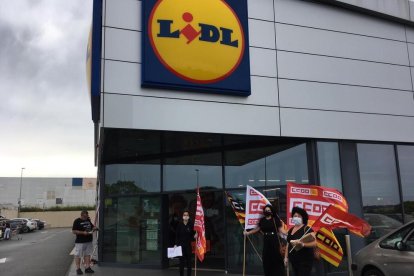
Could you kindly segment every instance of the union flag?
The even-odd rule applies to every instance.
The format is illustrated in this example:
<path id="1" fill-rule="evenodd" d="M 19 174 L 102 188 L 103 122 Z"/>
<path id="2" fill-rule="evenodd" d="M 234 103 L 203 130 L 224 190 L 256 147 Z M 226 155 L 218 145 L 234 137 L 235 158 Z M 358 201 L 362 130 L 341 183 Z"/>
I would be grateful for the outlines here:
<path id="1" fill-rule="evenodd" d="M 363 237 L 368 237 L 371 231 L 371 226 L 364 220 L 356 216 L 342 210 L 332 205 L 330 205 L 322 214 L 316 222 L 311 227 L 316 231 L 323 227 L 330 230 L 338 228 L 346 228 L 351 232 L 357 235 Z"/>
<path id="2" fill-rule="evenodd" d="M 198 258 L 201 262 L 204 260 L 204 254 L 206 253 L 207 249 L 205 233 L 204 213 L 202 205 L 201 198 L 199 192 L 199 188 L 197 188 L 197 200 L 196 213 L 194 225 L 194 230 L 197 232 L 196 245 L 195 251 Z"/>
<path id="3" fill-rule="evenodd" d="M 340 244 L 332 231 L 325 228 L 321 228 L 315 235 L 317 247 L 318 247 L 321 258 L 322 258 L 334 266 L 338 267 L 342 260 L 343 256 L 343 250 Z"/>
<path id="4" fill-rule="evenodd" d="M 243 227 L 245 223 L 245 209 L 242 202 L 238 200 L 236 200 L 227 192 L 225 192 L 227 198 L 238 220 Z"/>

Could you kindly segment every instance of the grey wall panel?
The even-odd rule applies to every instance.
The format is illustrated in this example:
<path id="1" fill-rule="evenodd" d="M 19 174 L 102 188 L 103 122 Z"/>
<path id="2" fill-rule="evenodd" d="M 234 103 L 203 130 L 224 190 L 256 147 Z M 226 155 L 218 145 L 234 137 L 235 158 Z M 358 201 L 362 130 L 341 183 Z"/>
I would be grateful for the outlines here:
<path id="1" fill-rule="evenodd" d="M 251 105 L 261 105 L 278 106 L 278 97 L 277 82 L 276 78 L 258 77 L 251 77 L 251 82 L 252 92 L 251 96 L 247 97 L 228 96 L 212 94 L 206 94 L 198 92 L 175 91 L 159 89 L 145 89 L 141 88 L 141 65 L 136 63 L 132 63 L 112 61 L 107 60 L 105 63 L 105 92 L 123 94 L 149 96 L 182 99 L 189 99 L 203 101 L 207 101 L 224 102 Z"/>
<path id="2" fill-rule="evenodd" d="M 280 112 L 281 126 L 281 136 L 326 138 L 337 139 L 349 139 L 381 141 L 395 141 L 414 142 L 414 117 L 407 117 L 383 115 L 376 115 L 356 113 L 320 111 L 314 110 L 305 110 L 281 108 Z"/>
<path id="3" fill-rule="evenodd" d="M 412 27 L 406 26 L 407 37 L 407 41 L 411 43 L 414 43 L 414 27 Z"/>
<path id="4" fill-rule="evenodd" d="M 414 44 L 408 43 L 407 42 L 409 56 L 410 66 L 414 66 Z"/>
<path id="5" fill-rule="evenodd" d="M 262 47 L 264 48 L 275 49 L 275 30 L 274 23 L 270 22 L 252 19 L 249 19 L 249 38 L 250 46 Z"/>
<path id="6" fill-rule="evenodd" d="M 408 65 L 408 61 L 406 43 L 402 42 L 357 35 L 348 34 L 330 31 L 295 26 L 283 24 L 276 24 L 277 44 L 277 49 L 300 52 L 349 58 L 374 61 L 404 65 Z"/>
<path id="7" fill-rule="evenodd" d="M 292 24 L 339 31 L 385 38 L 405 41 L 405 34 L 403 25 L 374 17 L 354 12 L 341 8 L 317 3 L 298 0 L 275 0 L 275 12 L 276 22 L 288 23 Z"/>
<path id="8" fill-rule="evenodd" d="M 342 85 L 338 85 L 319 83 L 314 83 L 301 81 L 281 80 L 279 82 L 280 107 L 292 107 L 313 109 L 332 110 L 357 112 L 414 116 L 414 92 L 380 89 Z"/>
<path id="9" fill-rule="evenodd" d="M 411 79 L 408 67 L 369 62 L 319 56 L 304 54 L 291 53 L 278 51 L 278 73 L 280 78 L 285 78 L 303 80 L 307 80 L 323 82 L 329 82 L 341 84 L 348 84 L 385 88 L 411 90 Z"/>
<path id="10" fill-rule="evenodd" d="M 278 108 L 273 107 L 253 106 L 183 100 L 179 100 L 108 94 L 105 97 L 105 118 L 104 127 L 109 127 L 133 129 L 142 129 L 165 130 L 199 132 L 261 135 L 279 136 L 280 132 L 279 127 Z"/>
<path id="11" fill-rule="evenodd" d="M 106 40 L 105 45 L 105 58 L 110 59 L 126 61 L 133 62 L 141 62 L 141 32 L 136 31 L 124 30 L 105 27 L 105 36 Z"/>
<path id="12" fill-rule="evenodd" d="M 399 18 L 406 19 L 404 20 L 409 20 L 409 4 L 408 0 L 372 0 L 368 1 L 354 0 L 336 0 L 333 2 L 340 2 L 348 4 L 369 10 L 370 10 Z"/>
<path id="13" fill-rule="evenodd" d="M 409 8 L 410 20 L 413 21 L 414 21 L 414 4 L 412 0 L 410 0 L 409 3 Z"/>
<path id="14" fill-rule="evenodd" d="M 274 21 L 274 17 L 273 0 L 248 0 L 248 14 L 249 18 L 253 18 L 271 21 Z"/>
<path id="15" fill-rule="evenodd" d="M 251 75 L 265 76 L 272 77 L 277 77 L 276 58 L 276 50 L 271 50 L 258 48 L 250 47 L 250 69 Z"/>
<path id="16" fill-rule="evenodd" d="M 106 26 L 129 29 L 134 30 L 141 30 L 141 1 L 133 0 L 121 0 L 123 1 L 115 0 L 106 0 Z"/>

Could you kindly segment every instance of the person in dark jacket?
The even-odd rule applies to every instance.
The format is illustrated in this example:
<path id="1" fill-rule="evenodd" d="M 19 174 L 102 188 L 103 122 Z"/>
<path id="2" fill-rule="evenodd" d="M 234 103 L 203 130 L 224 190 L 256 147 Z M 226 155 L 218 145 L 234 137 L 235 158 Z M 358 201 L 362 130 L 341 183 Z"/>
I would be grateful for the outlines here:
<path id="1" fill-rule="evenodd" d="M 282 223 L 271 205 L 266 205 L 263 210 L 264 217 L 260 219 L 258 226 L 254 229 L 248 232 L 244 230 L 244 235 L 250 235 L 259 232 L 259 231 L 263 233 L 263 249 L 262 258 L 264 274 L 266 276 L 280 276 L 285 274 L 285 270 L 283 261 L 283 257 L 280 252 L 280 246 L 281 240 L 280 233 L 283 233 Z"/>
<path id="2" fill-rule="evenodd" d="M 180 258 L 180 276 L 184 276 L 184 266 L 188 267 L 187 268 L 187 276 L 191 276 L 192 270 L 192 256 L 191 243 L 196 236 L 194 229 L 194 224 L 190 221 L 189 211 L 183 211 L 182 221 L 178 223 L 176 231 L 175 247 L 180 245 L 182 248 L 182 255 Z"/>
<path id="3" fill-rule="evenodd" d="M 287 238 L 288 244 L 288 250 L 286 251 L 285 262 L 286 266 L 289 260 L 292 265 L 293 270 L 295 276 L 307 276 L 311 275 L 311 271 L 313 266 L 314 252 L 314 248 L 316 245 L 316 240 L 305 242 L 301 241 L 301 239 L 304 235 L 310 233 L 314 238 L 314 234 L 313 229 L 307 226 L 308 220 L 308 216 L 307 212 L 303 209 L 299 207 L 293 207 L 291 212 L 292 216 L 292 221 L 295 225 L 290 229 L 289 229 Z"/>

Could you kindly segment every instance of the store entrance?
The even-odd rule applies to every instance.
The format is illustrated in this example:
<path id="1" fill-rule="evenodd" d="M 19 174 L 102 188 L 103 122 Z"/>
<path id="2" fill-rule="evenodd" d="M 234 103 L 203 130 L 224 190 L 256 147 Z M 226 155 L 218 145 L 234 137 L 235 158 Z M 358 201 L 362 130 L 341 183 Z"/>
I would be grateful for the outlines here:
<path id="1" fill-rule="evenodd" d="M 202 263 L 198 262 L 196 267 L 203 269 L 217 269 L 224 270 L 225 264 L 225 239 L 224 219 L 223 208 L 223 192 L 221 191 L 205 189 L 200 189 L 200 194 L 203 206 L 205 217 L 205 221 L 206 237 L 208 250 Z M 194 189 L 193 191 L 179 192 L 168 194 L 169 205 L 168 227 L 168 246 L 174 246 L 175 240 L 175 230 L 179 222 L 182 218 L 182 214 L 184 210 L 189 210 L 191 219 L 194 223 L 194 219 L 196 207 L 196 193 Z M 178 259 L 169 259 L 169 267 L 178 267 L 179 262 Z"/>

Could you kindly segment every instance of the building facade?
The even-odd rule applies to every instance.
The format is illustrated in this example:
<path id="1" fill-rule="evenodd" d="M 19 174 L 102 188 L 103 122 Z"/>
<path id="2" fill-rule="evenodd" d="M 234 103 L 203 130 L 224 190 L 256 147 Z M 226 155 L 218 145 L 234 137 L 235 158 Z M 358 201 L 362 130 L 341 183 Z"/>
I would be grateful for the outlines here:
<path id="1" fill-rule="evenodd" d="M 372 5 L 357 4 L 363 1 L 329 1 L 263 0 L 238 1 L 248 10 L 245 15 L 241 7 L 234 8 L 231 0 L 225 2 L 239 18 L 246 51 L 240 63 L 248 68 L 249 96 L 237 94 L 247 82 L 243 76 L 217 88 L 221 82 L 193 81 L 199 76 L 183 77 L 189 70 L 191 75 L 195 69 L 187 64 L 183 74 L 171 64 L 181 61 L 170 55 L 180 51 L 180 46 L 158 42 L 159 37 L 186 38 L 189 45 L 194 37 L 209 42 L 217 42 L 214 33 L 221 34 L 221 44 L 236 45 L 234 37 L 238 33 L 220 25 L 214 29 L 215 19 L 196 24 L 197 17 L 183 16 L 182 30 L 187 27 L 200 32 L 194 35 L 177 30 L 175 8 L 170 10 L 173 21 L 166 12 L 156 21 L 162 29 L 154 35 L 149 22 L 165 5 L 179 1 L 95 0 L 93 26 L 90 48 L 92 117 L 95 125 L 97 150 L 96 160 L 99 170 L 99 215 L 100 221 L 99 254 L 102 262 L 144 267 L 175 267 L 176 262 L 166 258 L 166 248 L 174 244 L 174 228 L 183 209 L 195 210 L 195 186 L 200 185 L 206 220 L 206 233 L 210 249 L 201 267 L 233 272 L 241 272 L 243 253 L 242 230 L 224 195 L 224 190 L 242 200 L 247 184 L 263 192 L 277 208 L 282 218 L 286 216 L 286 182 L 327 186 L 341 190 L 349 202 L 350 212 L 366 219 L 374 227 L 373 235 L 367 239 L 353 237 L 351 243 L 353 252 L 390 230 L 414 218 L 414 103 L 413 75 L 414 57 L 414 21 L 409 12 L 414 6 L 408 1 L 371 1 Z M 247 272 L 256 273 L 261 270 L 261 263 L 252 246 L 247 246 Z M 338 269 L 322 262 L 314 267 L 317 274 L 346 273 L 345 259 Z M 156 62 L 149 60 L 149 50 L 158 53 Z M 245 74 L 237 62 L 234 74 Z M 165 67 L 177 74 L 165 78 Z M 336 233 L 342 243 L 346 231 Z M 260 250 L 260 236 L 253 241 Z M 224 81 L 232 79 L 232 72 Z M 218 9 L 217 17 L 223 14 Z M 223 57 L 223 64 L 229 61 Z"/>

